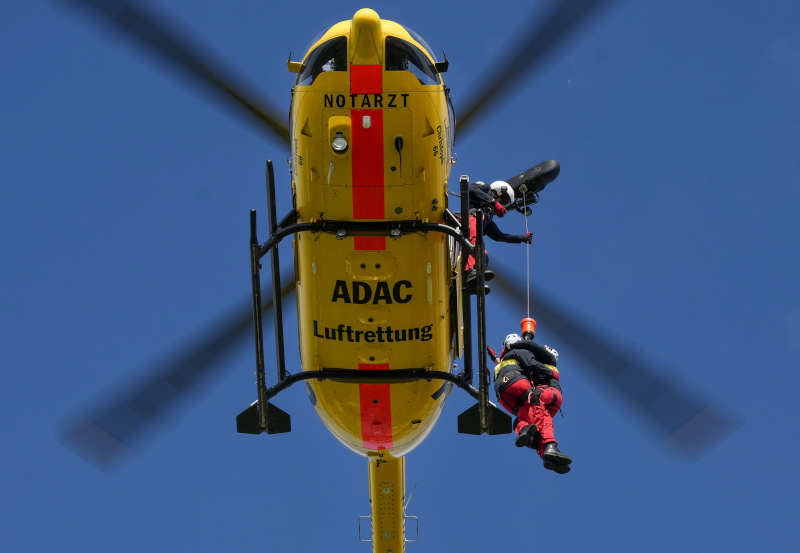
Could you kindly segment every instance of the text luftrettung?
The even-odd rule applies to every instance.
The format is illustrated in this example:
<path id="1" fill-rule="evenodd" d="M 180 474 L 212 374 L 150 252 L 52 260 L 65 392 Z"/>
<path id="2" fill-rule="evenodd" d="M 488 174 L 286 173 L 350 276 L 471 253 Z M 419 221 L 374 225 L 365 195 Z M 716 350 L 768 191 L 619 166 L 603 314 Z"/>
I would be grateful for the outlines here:
<path id="1" fill-rule="evenodd" d="M 390 326 L 379 326 L 372 330 L 354 329 L 351 325 L 340 324 L 336 327 L 319 326 L 318 320 L 313 320 L 313 335 L 317 338 L 341 342 L 358 343 L 362 342 L 373 343 L 394 343 L 410 341 L 430 341 L 432 337 L 432 324 L 419 327 L 395 329 Z"/>

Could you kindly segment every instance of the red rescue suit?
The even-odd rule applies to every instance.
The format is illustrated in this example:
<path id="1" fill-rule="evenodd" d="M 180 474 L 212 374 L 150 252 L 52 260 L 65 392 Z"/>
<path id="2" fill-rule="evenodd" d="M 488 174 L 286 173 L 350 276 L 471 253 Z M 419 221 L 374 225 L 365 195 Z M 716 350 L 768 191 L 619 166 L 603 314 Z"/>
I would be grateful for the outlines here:
<path id="1" fill-rule="evenodd" d="M 523 340 L 508 351 L 503 353 L 502 358 L 495 368 L 495 389 L 498 399 L 503 406 L 517 417 L 514 428 L 517 435 L 526 426 L 532 424 L 536 426 L 541 437 L 537 449 L 541 457 L 546 443 L 556 442 L 552 418 L 558 411 L 562 403 L 562 395 L 558 371 L 556 367 L 557 357 L 550 349 L 528 340 Z"/>

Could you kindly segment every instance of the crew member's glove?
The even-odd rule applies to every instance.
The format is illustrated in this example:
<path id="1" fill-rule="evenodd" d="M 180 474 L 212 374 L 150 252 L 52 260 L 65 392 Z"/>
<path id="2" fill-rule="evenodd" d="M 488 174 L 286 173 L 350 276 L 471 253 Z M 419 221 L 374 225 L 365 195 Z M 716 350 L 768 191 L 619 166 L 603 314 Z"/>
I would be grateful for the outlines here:
<path id="1" fill-rule="evenodd" d="M 506 214 L 506 209 L 499 201 L 494 203 L 494 211 L 497 216 L 502 217 Z"/>
<path id="2" fill-rule="evenodd" d="M 525 236 L 524 240 L 527 244 L 531 244 L 532 242 L 532 233 L 528 232 Z"/>

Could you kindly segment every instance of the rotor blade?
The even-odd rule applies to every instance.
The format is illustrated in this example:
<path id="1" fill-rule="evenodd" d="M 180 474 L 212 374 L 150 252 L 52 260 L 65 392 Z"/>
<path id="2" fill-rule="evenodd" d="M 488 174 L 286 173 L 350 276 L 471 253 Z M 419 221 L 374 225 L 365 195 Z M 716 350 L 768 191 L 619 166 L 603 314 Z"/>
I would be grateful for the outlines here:
<path id="1" fill-rule="evenodd" d="M 218 362 L 253 329 L 252 302 L 247 306 L 234 309 L 218 325 L 191 343 L 167 355 L 164 360 L 155 364 L 140 381 L 133 383 L 70 424 L 63 433 L 64 441 L 90 462 L 105 470 L 138 438 L 203 381 L 227 367 Z M 282 298 L 289 295 L 296 289 L 293 274 L 282 275 L 283 282 L 289 282 L 281 289 Z M 272 307 L 271 293 L 269 299 L 264 301 L 262 312 L 267 313 Z"/>
<path id="2" fill-rule="evenodd" d="M 676 381 L 651 369 L 652 364 L 618 345 L 583 323 L 566 308 L 540 292 L 536 294 L 536 319 L 545 327 L 557 334 L 570 350 L 578 354 L 603 382 L 609 383 L 640 413 L 660 431 L 667 435 L 675 446 L 684 454 L 699 454 L 738 426 L 738 422 L 728 415 L 719 411 L 692 391 L 679 385 Z M 511 282 L 496 269 L 494 284 L 517 305 L 524 304 L 526 295 L 523 286 Z"/>
<path id="3" fill-rule="evenodd" d="M 599 14 L 602 8 L 610 4 L 614 0 L 562 0 L 553 5 L 550 10 L 543 18 L 537 15 L 530 22 L 508 50 L 510 54 L 502 60 L 493 72 L 479 80 L 481 87 L 471 97 L 462 112 L 457 109 L 456 136 L 464 132 L 479 114 L 522 79 L 549 55 L 553 53 L 581 24 L 586 22 L 593 16 Z"/>
<path id="4" fill-rule="evenodd" d="M 289 140 L 289 131 L 278 111 L 268 101 L 258 98 L 256 91 L 234 76 L 234 72 L 183 33 L 160 17 L 134 2 L 123 0 L 114 1 L 94 0 L 60 0 L 61 2 L 84 7 L 108 25 L 135 39 L 152 54 L 205 86 L 207 90 L 215 93 L 240 109 L 250 122 L 255 123 L 263 130 L 269 130 L 271 135 L 288 144 Z"/>

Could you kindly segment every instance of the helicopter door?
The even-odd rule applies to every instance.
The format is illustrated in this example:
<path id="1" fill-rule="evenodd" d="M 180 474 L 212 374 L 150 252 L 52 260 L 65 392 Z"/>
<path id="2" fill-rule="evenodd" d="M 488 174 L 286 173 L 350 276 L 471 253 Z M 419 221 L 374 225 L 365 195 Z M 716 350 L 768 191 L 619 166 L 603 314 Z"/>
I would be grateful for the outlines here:
<path id="1" fill-rule="evenodd" d="M 461 251 L 460 245 L 453 237 L 448 235 L 447 238 L 449 269 L 449 297 L 451 345 L 455 357 L 462 358 L 464 345 L 463 306 L 461 290 L 462 290 Z"/>

